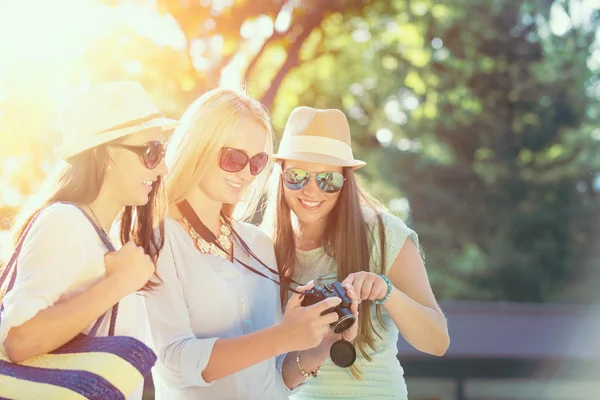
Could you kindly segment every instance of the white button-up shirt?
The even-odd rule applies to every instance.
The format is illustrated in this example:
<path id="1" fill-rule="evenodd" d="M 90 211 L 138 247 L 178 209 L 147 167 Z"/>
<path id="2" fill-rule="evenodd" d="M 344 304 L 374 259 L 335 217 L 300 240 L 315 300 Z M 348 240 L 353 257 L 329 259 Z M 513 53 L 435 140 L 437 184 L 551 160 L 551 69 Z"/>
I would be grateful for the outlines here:
<path id="1" fill-rule="evenodd" d="M 203 380 L 202 373 L 209 361 L 214 344 L 220 338 L 238 337 L 264 329 L 280 322 L 282 314 L 279 299 L 279 286 L 272 282 L 248 270 L 237 262 L 233 263 L 217 256 L 199 252 L 195 247 L 193 240 L 178 222 L 168 216 L 165 222 L 165 243 L 158 261 L 157 272 L 162 282 L 158 288 L 145 297 L 151 336 L 148 342 L 158 355 L 158 362 L 153 371 L 157 399 L 203 399 L 218 400 L 223 399 L 270 400 L 287 399 L 291 392 L 285 385 L 280 372 L 283 356 L 266 360 L 231 375 L 210 383 Z M 277 270 L 273 246 L 269 237 L 256 226 L 239 222 L 234 224 L 234 228 L 256 255 L 272 269 Z M 273 278 L 278 278 L 262 266 L 242 249 L 238 243 L 234 243 L 234 256 L 247 264 Z"/>

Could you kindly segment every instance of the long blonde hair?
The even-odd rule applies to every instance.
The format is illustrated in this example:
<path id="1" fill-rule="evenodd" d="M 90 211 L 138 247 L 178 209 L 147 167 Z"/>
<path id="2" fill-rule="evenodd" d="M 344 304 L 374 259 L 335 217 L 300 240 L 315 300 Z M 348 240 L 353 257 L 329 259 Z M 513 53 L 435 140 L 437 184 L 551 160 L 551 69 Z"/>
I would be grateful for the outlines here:
<path id="1" fill-rule="evenodd" d="M 327 254 L 333 258 L 337 265 L 337 277 L 340 282 L 353 272 L 367 271 L 380 274 L 385 272 L 384 260 L 386 259 L 385 248 L 386 237 L 381 214 L 386 208 L 368 193 L 362 186 L 352 168 L 344 168 L 345 183 L 335 206 L 330 213 L 327 227 L 324 233 L 324 248 Z M 281 163 L 273 173 L 273 179 L 262 227 L 270 233 L 274 242 L 276 258 L 280 274 L 287 279 L 293 277 L 297 259 L 294 228 L 291 219 L 291 211 L 285 199 L 283 184 L 280 174 Z M 371 317 L 371 301 L 363 301 L 359 306 L 358 333 L 354 343 L 367 362 L 372 360 L 368 350 L 376 351 L 376 337 L 382 338 L 381 334 L 376 330 Z M 364 208 L 372 210 L 375 214 L 377 222 L 371 227 L 364 217 Z M 376 315 L 381 326 L 386 329 L 380 305 L 376 305 Z M 350 369 L 356 379 L 360 379 L 361 370 L 354 364 Z M 281 290 L 281 300 L 284 305 L 287 298 L 287 290 Z M 380 236 L 379 247 L 374 250 L 375 236 Z M 372 254 L 378 255 L 372 259 Z"/>
<path id="2" fill-rule="evenodd" d="M 189 190 L 203 179 L 209 167 L 209 163 L 216 159 L 229 137 L 243 121 L 250 119 L 264 127 L 267 132 L 267 146 L 265 150 L 271 159 L 273 148 L 273 133 L 268 112 L 260 102 L 248 96 L 242 91 L 219 88 L 205 93 L 190 105 L 183 115 L 168 144 L 166 159 L 170 174 L 166 177 L 166 188 L 170 207 L 184 200 Z M 222 210 L 229 217 L 245 219 L 250 218 L 259 205 L 270 174 L 271 163 L 268 162 L 266 170 L 258 176 L 244 194 L 239 204 L 224 204 Z M 238 208 L 241 202 L 246 204 L 245 210 Z"/>

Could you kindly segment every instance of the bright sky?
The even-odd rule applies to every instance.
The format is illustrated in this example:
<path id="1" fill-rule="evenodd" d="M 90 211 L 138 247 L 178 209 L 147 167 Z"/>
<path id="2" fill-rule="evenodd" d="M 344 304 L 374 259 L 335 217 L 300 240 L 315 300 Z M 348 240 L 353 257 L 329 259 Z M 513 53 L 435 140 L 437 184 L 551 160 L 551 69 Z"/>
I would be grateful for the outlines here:
<path id="1" fill-rule="evenodd" d="M 123 23 L 131 27 L 140 35 L 151 39 L 157 43 L 184 50 L 186 46 L 185 38 L 173 17 L 158 15 L 153 1 L 125 1 L 114 9 L 95 0 L 0 0 L 0 47 L 3 57 L 0 67 L 0 102 L 2 90 L 1 83 L 7 72 L 26 60 L 37 62 L 47 70 L 64 71 L 64 79 L 68 79 L 84 52 L 88 43 L 108 33 L 118 23 Z M 270 36 L 275 29 L 279 31 L 286 29 L 290 21 L 290 10 L 286 9 L 274 22 L 267 16 L 244 23 L 241 29 L 241 35 L 249 41 L 243 54 L 233 58 L 232 62 L 223 72 L 224 85 L 236 85 L 239 81 L 239 77 L 247 61 L 247 54 L 257 50 L 264 39 Z M 571 0 L 571 18 L 567 15 L 562 7 L 556 3 L 552 8 L 550 28 L 553 34 L 561 35 L 565 33 L 574 25 L 587 25 L 593 8 L 598 5 L 598 0 Z M 207 46 L 216 47 L 212 50 L 217 53 L 223 41 L 217 36 L 209 43 L 193 43 L 191 47 L 197 68 L 206 68 L 211 60 L 202 60 L 202 52 Z M 215 0 L 211 3 L 216 11 L 229 6 L 232 0 Z M 600 67 L 600 48 L 598 48 L 591 63 L 595 67 Z"/>

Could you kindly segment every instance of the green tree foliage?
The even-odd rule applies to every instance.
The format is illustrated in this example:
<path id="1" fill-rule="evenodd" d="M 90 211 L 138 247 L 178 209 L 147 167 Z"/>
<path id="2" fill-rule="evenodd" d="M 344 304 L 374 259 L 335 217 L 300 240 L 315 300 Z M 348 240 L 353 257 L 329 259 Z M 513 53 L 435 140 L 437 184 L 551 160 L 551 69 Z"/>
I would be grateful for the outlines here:
<path id="1" fill-rule="evenodd" d="M 0 190 L 0 222 L 18 209 L 18 197 L 32 194 L 55 161 L 49 150 L 60 142 L 56 95 L 65 88 L 116 79 L 139 79 L 167 115 L 180 115 L 190 101 L 215 86 L 232 68 L 248 86 L 248 90 L 270 108 L 276 130 L 280 133 L 291 110 L 298 105 L 342 108 L 350 118 L 356 156 L 370 163 L 359 171 L 369 189 L 403 216 L 419 232 L 430 276 L 438 297 L 543 301 L 560 299 L 585 300 L 591 296 L 582 285 L 571 291 L 567 286 L 592 281 L 598 257 L 594 244 L 600 239 L 597 191 L 600 78 L 600 41 L 594 39 L 600 20 L 592 0 L 454 0 L 442 3 L 429 0 L 346 0 L 262 1 L 240 0 L 201 1 L 157 0 L 155 10 L 145 2 L 110 1 L 94 13 L 110 16 L 112 28 L 93 38 L 69 67 L 27 62 L 12 68 L 0 67 Z M 130 8 L 141 4 L 163 18 L 141 29 Z M 67 21 L 74 24 L 83 18 L 75 13 Z"/>
<path id="2" fill-rule="evenodd" d="M 534 301 L 564 300 L 568 284 L 590 276 L 596 257 L 590 250 L 598 239 L 593 228 L 598 206 L 594 187 L 597 170 L 597 139 L 592 134 L 598 120 L 598 78 L 590 68 L 598 17 L 597 13 L 559 35 L 552 32 L 551 14 L 577 5 L 550 1 L 536 2 L 455 1 L 451 4 L 421 1 L 373 2 L 358 15 L 333 13 L 310 35 L 299 56 L 307 61 L 288 74 L 276 98 L 274 113 L 275 125 L 281 128 L 292 108 L 300 104 L 343 108 L 351 118 L 358 155 L 372 163 L 362 173 L 372 191 L 387 200 L 400 193 L 410 201 L 410 221 L 420 234 L 430 272 L 437 293 L 446 298 Z M 574 301 L 588 298 L 584 290 L 568 293 Z"/>

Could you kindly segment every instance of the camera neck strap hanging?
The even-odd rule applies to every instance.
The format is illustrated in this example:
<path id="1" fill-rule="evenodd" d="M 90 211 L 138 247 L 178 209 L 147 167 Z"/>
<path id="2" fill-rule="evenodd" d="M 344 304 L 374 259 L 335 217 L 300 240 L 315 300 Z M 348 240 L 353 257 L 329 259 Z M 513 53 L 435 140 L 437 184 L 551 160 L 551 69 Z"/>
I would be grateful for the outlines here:
<path id="1" fill-rule="evenodd" d="M 230 229 L 234 237 L 247 254 L 268 270 L 279 277 L 281 281 L 273 279 L 262 272 L 257 270 L 251 266 L 241 261 L 232 254 L 232 259 L 250 271 L 260 276 L 270 280 L 280 286 L 285 288 L 290 291 L 297 294 L 303 294 L 303 293 L 291 287 L 290 284 L 302 285 L 293 279 L 282 276 L 279 272 L 266 265 L 249 247 L 233 227 L 229 218 L 221 213 L 224 220 Z M 215 246 L 227 254 L 218 241 L 216 236 L 200 219 L 187 200 L 185 200 L 177 204 L 178 209 L 182 215 L 189 223 L 199 236 L 207 242 Z"/>

